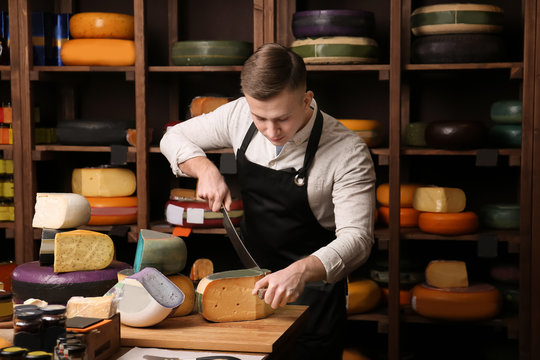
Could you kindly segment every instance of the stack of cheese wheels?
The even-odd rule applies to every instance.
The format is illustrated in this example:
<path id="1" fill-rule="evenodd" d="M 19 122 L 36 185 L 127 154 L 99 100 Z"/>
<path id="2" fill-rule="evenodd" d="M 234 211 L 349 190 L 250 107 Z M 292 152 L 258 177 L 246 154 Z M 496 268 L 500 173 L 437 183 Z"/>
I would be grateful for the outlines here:
<path id="1" fill-rule="evenodd" d="M 411 305 L 414 311 L 423 316 L 436 319 L 462 321 L 482 320 L 494 317 L 499 313 L 501 306 L 501 295 L 497 288 L 489 284 L 469 284 L 466 264 L 462 261 L 435 260 L 429 263 L 426 269 L 426 283 L 419 284 L 414 287 L 411 294 Z"/>
<path id="2" fill-rule="evenodd" d="M 368 11 L 356 10 L 337 10 L 313 10 L 296 12 L 293 16 L 292 29 L 296 39 L 291 45 L 291 50 L 300 55 L 306 64 L 342 64 L 373 63 L 377 62 L 379 50 L 377 42 L 373 39 L 374 21 L 374 14 Z"/>
<path id="3" fill-rule="evenodd" d="M 423 232 L 441 235 L 462 235 L 474 233 L 478 230 L 479 222 L 478 216 L 473 211 L 465 211 L 466 201 L 466 196 L 462 189 L 455 188 L 430 186 L 428 187 L 419 187 L 415 190 L 413 198 L 413 207 L 417 210 L 421 212 L 418 217 L 418 226 Z"/>
<path id="4" fill-rule="evenodd" d="M 415 190 L 421 185 L 415 184 L 400 184 L 400 227 L 418 227 L 418 217 L 420 212 L 413 207 L 413 197 Z M 388 183 L 383 183 L 377 187 L 376 194 L 377 201 L 380 205 L 378 209 L 381 218 L 384 224 L 388 226 L 390 217 L 389 198 L 389 192 L 390 188 Z"/>
<path id="5" fill-rule="evenodd" d="M 134 17 L 130 15 L 114 13 L 90 12 L 74 14 L 70 19 L 70 34 L 73 39 L 69 40 L 62 45 L 61 52 L 61 57 L 62 61 L 65 65 L 94 66 L 130 66 L 135 64 L 134 22 Z"/>
<path id="6" fill-rule="evenodd" d="M 73 170 L 72 177 L 72 191 L 86 197 L 91 207 L 91 215 L 88 225 L 123 225 L 136 223 L 137 219 L 137 197 L 133 195 L 136 189 L 136 178 L 134 173 L 130 169 L 113 167 L 100 167 L 96 168 L 78 168 Z"/>
<path id="7" fill-rule="evenodd" d="M 505 52 L 504 40 L 499 33 L 503 31 L 502 21 L 503 17 L 503 10 L 499 7 L 494 5 L 470 3 L 450 3 L 419 7 L 411 13 L 411 32 L 418 38 L 412 42 L 412 61 L 418 63 L 457 63 L 490 62 L 499 61 L 504 58 Z"/>
<path id="8" fill-rule="evenodd" d="M 517 148 L 521 147 L 522 129 L 522 102 L 519 100 L 502 100 L 493 103 L 491 106 L 490 115 L 493 124 L 489 129 L 488 135 L 494 146 L 505 148 Z"/>
<path id="9" fill-rule="evenodd" d="M 363 139 L 368 147 L 376 147 L 381 146 L 384 140 L 384 130 L 381 123 L 377 120 L 351 119 L 338 119 L 344 126 L 353 131 Z"/>

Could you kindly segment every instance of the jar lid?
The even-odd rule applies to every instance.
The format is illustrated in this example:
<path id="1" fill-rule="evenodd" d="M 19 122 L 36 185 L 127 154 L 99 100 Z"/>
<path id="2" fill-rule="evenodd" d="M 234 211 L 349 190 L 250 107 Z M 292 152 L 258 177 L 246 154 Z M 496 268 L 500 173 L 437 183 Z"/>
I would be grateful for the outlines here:
<path id="1" fill-rule="evenodd" d="M 43 313 L 41 310 L 37 309 L 35 310 L 31 310 L 21 311 L 16 313 L 17 318 L 24 320 L 31 320 L 36 319 L 41 317 Z"/>
<path id="2" fill-rule="evenodd" d="M 7 292 L 2 290 L 1 292 L 0 290 L 0 300 L 11 300 L 13 295 L 12 294 L 11 292 Z"/>
<path id="3" fill-rule="evenodd" d="M 9 357 L 15 357 L 20 356 L 26 353 L 27 349 L 19 347 L 13 346 L 8 346 L 10 347 L 5 347 L 1 349 L 0 350 L 0 356 Z"/>
<path id="4" fill-rule="evenodd" d="M 48 305 L 41 309 L 42 310 L 44 314 L 48 314 L 55 315 L 65 313 L 66 309 L 66 306 L 62 305 Z"/>
<path id="5" fill-rule="evenodd" d="M 52 353 L 48 353 L 44 351 L 34 351 L 30 352 L 25 355 L 25 359 L 36 359 L 51 360 L 52 358 Z"/>
<path id="6" fill-rule="evenodd" d="M 16 313 L 29 310 L 37 310 L 39 309 L 38 306 L 34 305 L 15 305 L 14 308 L 14 310 Z"/>

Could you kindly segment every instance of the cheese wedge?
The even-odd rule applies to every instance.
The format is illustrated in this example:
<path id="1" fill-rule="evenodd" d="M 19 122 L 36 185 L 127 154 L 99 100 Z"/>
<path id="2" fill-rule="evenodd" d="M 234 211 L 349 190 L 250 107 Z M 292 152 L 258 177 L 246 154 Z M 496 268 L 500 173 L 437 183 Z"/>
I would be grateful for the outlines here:
<path id="1" fill-rule="evenodd" d="M 116 307 L 114 301 L 116 296 L 112 295 L 96 297 L 90 297 L 74 296 L 69 299 L 66 306 L 66 317 L 70 318 L 78 316 L 82 317 L 86 317 L 106 319 L 112 317 L 116 312 Z"/>
<path id="2" fill-rule="evenodd" d="M 195 289 L 192 280 L 188 277 L 182 274 L 176 274 L 167 276 L 168 279 L 173 283 L 181 290 L 184 295 L 184 301 L 169 317 L 178 317 L 188 315 L 194 311 L 195 307 Z"/>
<path id="3" fill-rule="evenodd" d="M 203 278 L 199 283 L 196 290 L 196 299 L 198 311 L 205 319 L 214 322 L 221 322 L 254 320 L 264 318 L 273 313 L 273 309 L 256 295 L 252 295 L 252 291 L 256 282 L 265 276 L 266 270 L 260 271 L 252 269 L 244 269 L 216 273 Z"/>
<path id="4" fill-rule="evenodd" d="M 37 193 L 36 198 L 35 211 L 33 219 L 32 226 L 37 228 L 61 229 L 78 227 L 87 224 L 90 218 L 91 209 L 89 203 L 84 197 L 77 194 L 69 193 Z"/>
<path id="5" fill-rule="evenodd" d="M 184 269 L 187 257 L 187 249 L 183 240 L 179 237 L 173 235 L 145 229 L 141 229 L 139 236 L 134 263 L 134 270 L 137 272 L 146 267 L 151 267 L 155 268 L 166 275 L 178 273 Z"/>
<path id="6" fill-rule="evenodd" d="M 457 213 L 463 211 L 466 205 L 466 197 L 464 191 L 458 188 L 438 187 L 432 186 L 434 187 L 419 187 L 414 191 L 413 202 L 413 207 L 417 210 L 427 212 L 438 212 Z"/>
<path id="7" fill-rule="evenodd" d="M 433 287 L 445 289 L 454 288 L 460 288 L 469 286 L 468 276 L 465 261 L 434 260 L 430 262 L 426 268 L 425 275 L 427 284 Z"/>
<path id="8" fill-rule="evenodd" d="M 74 169 L 72 175 L 72 188 L 73 192 L 84 196 L 93 197 L 119 197 L 130 196 L 136 191 L 136 178 L 134 173 L 130 169 L 122 168 L 107 168 L 82 168 Z"/>
<path id="9" fill-rule="evenodd" d="M 114 253 L 114 244 L 112 240 L 108 235 L 97 232 L 85 230 L 76 230 L 65 232 L 55 234 L 54 257 L 54 272 L 66 272 L 104 269 L 113 261 Z"/>

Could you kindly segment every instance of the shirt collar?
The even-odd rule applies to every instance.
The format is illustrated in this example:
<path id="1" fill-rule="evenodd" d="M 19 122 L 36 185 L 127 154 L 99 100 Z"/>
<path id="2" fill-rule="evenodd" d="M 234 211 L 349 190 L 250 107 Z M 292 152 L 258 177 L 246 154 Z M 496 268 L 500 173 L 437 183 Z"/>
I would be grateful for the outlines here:
<path id="1" fill-rule="evenodd" d="M 312 99 L 312 101 L 310 105 L 313 109 L 313 112 L 311 117 L 308 122 L 301 130 L 296 133 L 290 141 L 294 142 L 296 144 L 294 145 L 299 145 L 308 140 L 311 133 L 312 128 L 313 128 L 318 108 L 315 99 Z"/>

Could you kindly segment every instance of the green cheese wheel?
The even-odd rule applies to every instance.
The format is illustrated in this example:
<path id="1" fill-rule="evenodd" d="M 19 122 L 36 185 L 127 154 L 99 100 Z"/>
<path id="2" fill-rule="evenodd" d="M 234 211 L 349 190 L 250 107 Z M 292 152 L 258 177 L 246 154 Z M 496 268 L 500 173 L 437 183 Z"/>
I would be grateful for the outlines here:
<path id="1" fill-rule="evenodd" d="M 172 51 L 172 61 L 174 65 L 181 66 L 211 66 L 242 65 L 253 52 L 253 47 L 252 43 L 241 41 L 223 41 L 216 40 L 212 41 L 180 41 L 173 44 Z"/>
<path id="2" fill-rule="evenodd" d="M 519 229 L 520 225 L 520 206 L 517 204 L 486 204 L 481 209 L 479 213 L 480 220 L 485 227 L 496 229 Z"/>
<path id="3" fill-rule="evenodd" d="M 502 22 L 503 16 L 503 11 L 500 7 L 492 5 L 474 4 L 441 4 L 417 8 L 411 15 L 411 31 L 416 36 L 467 33 L 497 33 L 503 30 Z"/>
<path id="4" fill-rule="evenodd" d="M 491 120 L 499 124 L 521 124 L 522 120 L 522 104 L 521 100 L 505 100 L 494 102 L 491 106 L 490 112 Z"/>
<path id="5" fill-rule="evenodd" d="M 306 64 L 346 64 L 369 63 L 375 63 L 378 59 L 379 48 L 377 43 L 374 39 L 365 37 L 351 37 L 339 36 L 337 37 L 327 37 L 302 39 L 294 41 L 291 45 L 291 50 L 301 56 Z"/>
<path id="6" fill-rule="evenodd" d="M 425 138 L 425 132 L 427 123 L 421 122 L 408 123 L 405 128 L 404 137 L 403 141 L 405 145 L 410 146 L 426 147 L 427 145 Z"/>
<path id="7" fill-rule="evenodd" d="M 521 125 L 499 124 L 490 127 L 488 134 L 491 141 L 494 145 L 501 147 L 519 148 L 521 145 L 522 129 Z"/>

